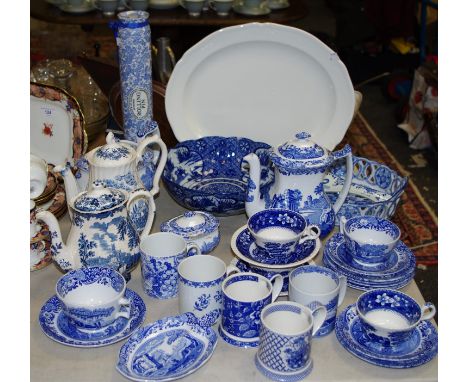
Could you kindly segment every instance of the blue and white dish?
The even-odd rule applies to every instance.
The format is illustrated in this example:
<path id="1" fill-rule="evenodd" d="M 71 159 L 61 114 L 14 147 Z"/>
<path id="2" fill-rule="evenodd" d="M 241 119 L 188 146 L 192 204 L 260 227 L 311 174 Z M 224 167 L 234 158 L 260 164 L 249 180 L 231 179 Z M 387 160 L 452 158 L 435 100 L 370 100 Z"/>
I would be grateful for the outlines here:
<path id="1" fill-rule="evenodd" d="M 338 340 L 345 349 L 357 357 L 367 362 L 378 366 L 392 368 L 410 368 L 419 366 L 428 362 L 436 356 L 438 351 L 438 335 L 437 330 L 431 322 L 427 321 L 421 321 L 414 330 L 411 337 L 406 342 L 400 346 L 400 352 L 389 355 L 385 353 L 385 347 L 369 338 L 364 329 L 354 304 L 347 307 L 337 318 L 335 332 Z"/>
<path id="2" fill-rule="evenodd" d="M 167 381 L 185 377 L 203 366 L 210 358 L 214 351 L 217 344 L 217 335 L 211 327 L 202 327 L 198 325 L 198 321 L 192 313 L 186 313 L 179 316 L 173 316 L 167 317 L 141 328 L 132 335 L 122 347 L 120 351 L 116 368 L 124 377 L 134 381 Z"/>
<path id="3" fill-rule="evenodd" d="M 355 267 L 347 254 L 343 235 L 339 233 L 335 233 L 326 243 L 323 254 L 323 264 L 327 267 L 347 277 L 348 286 L 357 289 L 366 290 L 378 287 L 387 288 L 398 289 L 406 285 L 413 279 L 415 270 L 416 262 L 415 256 L 412 252 L 403 242 L 399 241 L 393 251 L 386 269 L 368 271 Z"/>
<path id="4" fill-rule="evenodd" d="M 41 309 L 39 315 L 39 323 L 45 335 L 51 339 L 57 342 L 67 346 L 88 348 L 105 346 L 115 343 L 124 339 L 131 335 L 143 322 L 145 318 L 146 310 L 145 304 L 139 295 L 131 289 L 127 288 L 124 296 L 130 300 L 130 319 L 118 318 L 111 324 L 103 328 L 95 330 L 91 330 L 79 328 L 72 324 L 64 314 L 61 303 L 55 295 L 46 302 Z"/>
<path id="5" fill-rule="evenodd" d="M 248 186 L 248 171 L 243 157 L 250 153 L 256 153 L 259 157 L 262 168 L 260 185 L 262 189 L 273 180 L 273 171 L 269 166 L 268 157 L 266 152 L 270 146 L 261 142 L 255 142 L 246 138 L 210 136 L 199 139 L 180 142 L 174 148 L 169 151 L 166 165 L 162 177 L 169 193 L 178 203 L 188 209 L 199 210 L 222 215 L 233 215 L 243 213 Z"/>
<path id="6" fill-rule="evenodd" d="M 219 219 L 208 213 L 200 211 L 189 211 L 181 215 L 173 218 L 168 221 L 162 223 L 160 227 L 161 232 L 172 232 L 181 236 L 188 242 L 195 242 L 200 248 L 202 254 L 206 254 L 212 252 L 220 242 L 219 225 Z"/>
<path id="7" fill-rule="evenodd" d="M 231 239 L 231 248 L 237 257 L 253 266 L 264 268 L 273 269 L 292 268 L 301 265 L 310 261 L 318 254 L 321 244 L 319 238 L 308 240 L 301 244 L 298 244 L 294 253 L 290 256 L 288 261 L 285 261 L 279 258 L 273 260 L 266 252 L 264 249 L 257 247 L 255 240 L 245 225 L 236 230 Z"/>

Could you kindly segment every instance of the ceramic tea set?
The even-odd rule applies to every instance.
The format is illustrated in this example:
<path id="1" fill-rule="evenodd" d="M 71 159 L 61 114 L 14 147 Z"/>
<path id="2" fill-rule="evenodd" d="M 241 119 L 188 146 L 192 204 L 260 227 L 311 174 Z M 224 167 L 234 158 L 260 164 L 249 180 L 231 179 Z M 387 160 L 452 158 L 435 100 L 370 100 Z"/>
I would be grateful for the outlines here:
<path id="1" fill-rule="evenodd" d="M 312 343 L 334 331 L 341 346 L 362 360 L 382 367 L 407 368 L 422 365 L 437 355 L 437 330 L 429 320 L 435 315 L 435 307 L 430 303 L 422 307 L 412 298 L 398 290 L 414 279 L 415 257 L 400 239 L 400 229 L 388 219 L 393 209 L 380 208 L 382 215 L 372 214 L 374 203 L 397 203 L 405 183 L 385 166 L 353 157 L 349 145 L 336 152 L 329 135 L 325 144 L 318 143 L 316 130 L 299 131 L 283 141 L 265 143 L 242 137 L 205 136 L 184 140 L 168 152 L 156 126 L 152 133 L 138 143 L 116 139 L 110 132 L 105 143 L 75 161 L 70 160 L 55 167 L 65 183 L 71 228 L 65 244 L 56 216 L 47 211 L 36 211 L 31 203 L 31 235 L 37 234 L 37 221 L 49 226 L 52 256 L 65 273 L 57 282 L 55 295 L 45 302 L 39 314 L 40 327 L 49 338 L 64 345 L 87 348 L 109 345 L 129 337 L 120 350 L 116 367 L 123 376 L 133 381 L 162 381 L 185 377 L 207 363 L 215 350 L 219 336 L 238 351 L 248 347 L 258 349 L 252 363 L 265 377 L 278 381 L 299 381 L 312 372 Z M 139 261 L 141 269 L 142 290 L 158 304 L 162 300 L 177 299 L 178 315 L 166 317 L 144 326 L 146 306 L 142 298 L 126 285 Z M 248 220 L 231 235 L 231 248 L 236 258 L 228 265 L 213 254 L 221 239 L 218 218 L 212 214 L 229 215 L 241 213 L 245 210 Z M 161 223 L 160 232 L 151 233 L 161 176 L 175 201 L 191 210 Z M 338 313 L 348 286 L 365 291 L 356 302 Z M 370 168 L 378 184 L 372 184 L 355 172 L 363 167 Z M 326 240 L 323 250 L 323 267 L 313 262 L 322 246 L 321 240 Z M 36 191 L 36 182 L 44 182 L 43 170 L 31 183 L 31 189 Z M 175 90 L 169 86 L 179 75 L 176 69 L 168 85 L 168 95 Z M 353 202 L 364 207 L 357 214 L 353 207 Z M 145 162 L 146 152 L 151 152 L 151 160 Z M 331 233 L 338 222 L 339 232 Z M 388 187 L 395 193 L 388 196 Z M 330 193 L 336 196 L 331 203 Z"/>

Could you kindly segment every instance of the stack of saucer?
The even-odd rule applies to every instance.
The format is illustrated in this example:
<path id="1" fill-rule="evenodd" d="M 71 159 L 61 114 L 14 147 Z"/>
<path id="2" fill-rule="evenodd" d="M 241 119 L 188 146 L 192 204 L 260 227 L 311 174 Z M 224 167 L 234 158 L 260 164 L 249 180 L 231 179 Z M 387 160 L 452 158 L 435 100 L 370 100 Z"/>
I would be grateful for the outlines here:
<path id="1" fill-rule="evenodd" d="M 399 241 L 391 252 L 389 259 L 383 263 L 375 265 L 364 265 L 354 260 L 347 250 L 343 233 L 338 233 L 331 237 L 325 246 L 323 254 L 323 265 L 347 277 L 348 286 L 356 289 L 365 290 L 376 288 L 385 288 L 400 289 L 409 283 L 414 277 L 416 261 L 413 253 L 403 242 Z"/>
<path id="2" fill-rule="evenodd" d="M 33 199 L 36 205 L 37 206 L 44 210 L 47 210 L 52 213 L 59 219 L 65 213 L 67 209 L 65 193 L 65 189 L 62 183 L 60 183 L 53 171 L 53 166 L 49 164 L 48 167 L 47 183 L 45 188 L 41 195 Z"/>

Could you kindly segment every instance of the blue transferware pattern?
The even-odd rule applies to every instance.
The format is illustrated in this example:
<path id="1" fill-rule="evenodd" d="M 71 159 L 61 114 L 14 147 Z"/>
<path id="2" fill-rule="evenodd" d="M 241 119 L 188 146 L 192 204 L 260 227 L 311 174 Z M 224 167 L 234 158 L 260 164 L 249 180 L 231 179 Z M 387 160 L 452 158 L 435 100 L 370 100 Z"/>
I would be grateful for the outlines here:
<path id="1" fill-rule="evenodd" d="M 168 221 L 162 223 L 160 227 L 161 232 L 171 232 L 181 236 L 188 242 L 195 242 L 200 248 L 202 254 L 206 254 L 211 252 L 216 248 L 220 241 L 219 226 L 219 219 L 208 213 L 200 211 L 186 211 L 183 215 L 173 218 Z"/>
<path id="2" fill-rule="evenodd" d="M 75 347 L 83 347 L 88 348 L 105 346 L 115 343 L 124 339 L 131 335 L 144 321 L 146 312 L 146 307 L 143 301 L 139 295 L 131 289 L 127 288 L 124 296 L 130 300 L 130 318 L 126 319 L 121 317 L 116 319 L 113 323 L 103 328 L 95 330 L 90 330 L 78 328 L 71 322 L 68 319 L 63 312 L 62 305 L 56 295 L 52 297 L 42 306 L 39 315 L 39 323 L 46 336 L 55 341 L 64 345 Z"/>
<path id="3" fill-rule="evenodd" d="M 244 228 L 235 238 L 235 247 L 242 256 L 242 260 L 246 261 L 257 266 L 267 266 L 269 265 L 289 267 L 301 264 L 306 259 L 313 257 L 318 247 L 319 239 L 311 240 L 307 240 L 303 243 L 297 245 L 293 254 L 287 258 L 275 257 L 271 257 L 269 253 L 262 248 L 257 247 L 255 240 L 247 228 Z"/>
<path id="4" fill-rule="evenodd" d="M 142 11 L 128 11 L 117 14 L 118 21 L 111 23 L 117 41 L 119 60 L 121 90 L 122 94 L 122 107 L 124 126 L 125 138 L 131 141 L 139 142 L 150 132 L 151 126 L 147 123 L 153 119 L 153 104 L 151 50 L 151 33 L 148 21 L 149 13 Z"/>
<path id="5" fill-rule="evenodd" d="M 181 205 L 188 209 L 204 211 L 221 215 L 233 215 L 242 213 L 247 192 L 248 178 L 248 171 L 242 157 L 250 153 L 255 153 L 260 157 L 261 171 L 261 177 L 260 186 L 262 190 L 273 180 L 273 172 L 269 165 L 267 151 L 270 146 L 264 143 L 258 142 L 245 138 L 209 136 L 195 140 L 190 140 L 179 143 L 169 151 L 167 163 L 162 177 L 171 196 Z"/>
<path id="6" fill-rule="evenodd" d="M 437 330 L 431 322 L 427 321 L 422 321 L 417 325 L 410 338 L 399 346 L 392 354 L 389 354 L 385 347 L 368 337 L 356 310 L 356 306 L 352 304 L 345 309 L 337 318 L 336 327 L 336 335 L 338 340 L 345 349 L 357 357 L 367 362 L 378 366 L 392 368 L 410 368 L 419 366 L 428 362 L 436 356 L 438 351 L 438 337 Z"/>
<path id="7" fill-rule="evenodd" d="M 415 257 L 411 250 L 401 241 L 395 247 L 387 269 L 369 270 L 364 270 L 354 267 L 350 261 L 346 253 L 346 248 L 344 244 L 344 238 L 342 234 L 337 233 L 328 240 L 323 253 L 323 263 L 326 267 L 346 276 L 348 285 L 349 286 L 356 289 L 366 290 L 378 287 L 398 289 L 409 283 L 412 279 L 414 275 L 416 263 Z"/>
<path id="8" fill-rule="evenodd" d="M 255 356 L 255 364 L 258 370 L 264 375 L 268 378 L 274 381 L 283 382 L 298 382 L 302 380 L 308 376 L 311 372 L 313 368 L 313 364 L 312 360 L 309 360 L 309 365 L 298 373 L 291 374 L 289 373 L 282 373 L 276 372 L 264 366 L 258 358 L 257 353 Z"/>
<path id="9" fill-rule="evenodd" d="M 129 278 L 130 272 L 137 263 L 140 257 L 139 243 L 140 239 L 136 231 L 134 223 L 131 219 L 127 204 L 131 211 L 134 201 L 143 198 L 150 207 L 146 224 L 141 236 L 146 236 L 151 228 L 154 216 L 154 203 L 151 204 L 152 196 L 148 191 L 138 190 L 129 195 L 124 191 L 96 186 L 89 191 L 84 191 L 76 196 L 71 206 L 73 213 L 71 219 L 71 226 L 66 245 L 62 239 L 58 222 L 55 216 L 46 211 L 41 211 L 37 214 L 37 218 L 45 222 L 49 227 L 52 242 L 51 249 L 52 255 L 60 267 L 66 271 L 82 267 L 105 266 L 115 269 Z"/>
<path id="10" fill-rule="evenodd" d="M 258 338 L 260 331 L 261 322 L 260 321 L 260 315 L 263 308 L 272 302 L 272 295 L 271 292 L 268 296 L 257 301 L 247 302 L 235 300 L 224 294 L 224 307 L 222 317 L 222 322 L 223 330 L 235 337 L 242 339 L 252 340 Z M 239 275 L 232 279 L 226 282 L 224 287 L 227 288 L 230 284 L 246 280 L 258 282 L 259 278 L 258 276 L 252 274 L 250 275 Z"/>
<path id="11" fill-rule="evenodd" d="M 337 213 L 335 219 L 335 225 L 339 225 L 340 220 L 343 215 L 347 219 L 356 216 L 376 216 L 389 219 L 394 215 L 402 194 L 408 182 L 408 178 L 401 176 L 395 171 L 383 164 L 361 157 L 353 156 L 353 176 L 350 190 L 342 206 Z M 331 203 L 335 203 L 339 193 L 343 186 L 346 173 L 346 165 L 344 160 L 338 160 L 331 165 L 324 180 L 324 189 Z"/>
<path id="12" fill-rule="evenodd" d="M 253 348 L 258 347 L 259 344 L 258 337 L 247 339 L 234 336 L 227 332 L 223 329 L 222 325 L 221 323 L 218 327 L 218 333 L 223 340 L 230 345 L 235 347 L 246 348 Z"/>
<path id="13" fill-rule="evenodd" d="M 245 204 L 246 212 L 249 217 L 259 211 L 272 208 L 288 209 L 299 213 L 311 224 L 317 225 L 320 229 L 321 233 L 320 237 L 325 237 L 330 233 L 334 226 L 335 213 L 339 210 L 349 190 L 352 174 L 352 160 L 351 149 L 349 145 L 336 152 L 329 152 L 312 141 L 309 133 L 303 132 L 295 134 L 295 138 L 276 148 L 271 148 L 268 154 L 275 168 L 274 180 L 262 194 L 257 186 L 261 178 L 260 173 L 259 158 L 254 154 L 247 155 L 244 159 L 250 164 L 250 179 L 252 183 Z M 347 157 L 347 179 L 346 186 L 342 189 L 340 198 L 332 206 L 324 191 L 323 183 L 326 172 L 330 164 L 336 160 Z"/>
<path id="14" fill-rule="evenodd" d="M 343 219 L 340 224 L 340 231 L 344 236 L 348 254 L 363 264 L 376 264 L 388 261 L 389 254 L 400 238 L 400 229 L 390 220 L 373 216 L 357 216 L 347 220 Z M 368 242 L 362 237 L 356 236 L 356 233 L 366 231 L 366 238 Z M 376 235 L 380 235 L 378 239 Z"/>
<path id="15" fill-rule="evenodd" d="M 141 328 L 132 335 L 120 350 L 118 361 L 116 368 L 126 378 L 136 381 L 167 381 L 184 377 L 194 372 L 206 363 L 213 353 L 217 343 L 217 335 L 211 327 L 201 327 L 193 314 L 186 313 L 179 316 L 167 317 Z"/>
<path id="16" fill-rule="evenodd" d="M 300 375 L 303 376 L 309 374 L 312 369 L 312 364 L 310 359 L 311 331 L 307 331 L 296 335 L 282 335 L 269 330 L 265 325 L 261 325 L 260 344 L 256 357 L 256 365 L 260 366 L 259 371 L 264 372 L 265 370 L 273 373 L 277 376 L 288 374 L 292 377 Z M 277 311 L 290 311 L 296 314 L 301 314 L 301 308 L 297 306 L 290 306 L 280 305 L 266 308 L 266 312 L 263 312 L 264 316 Z"/>

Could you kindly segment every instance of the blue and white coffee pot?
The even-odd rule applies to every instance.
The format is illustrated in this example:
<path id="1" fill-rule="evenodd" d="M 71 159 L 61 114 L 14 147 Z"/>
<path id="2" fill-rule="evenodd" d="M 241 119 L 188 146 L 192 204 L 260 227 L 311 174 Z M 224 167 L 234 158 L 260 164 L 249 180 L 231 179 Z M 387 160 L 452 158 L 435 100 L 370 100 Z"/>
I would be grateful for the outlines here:
<path id="1" fill-rule="evenodd" d="M 249 172 L 248 191 L 245 206 L 246 212 L 249 217 L 258 211 L 271 208 L 280 208 L 292 210 L 298 212 L 305 217 L 309 224 L 314 224 L 320 227 L 322 238 L 328 235 L 334 227 L 336 213 L 341 207 L 349 191 L 353 174 L 353 165 L 351 149 L 349 145 L 338 151 L 331 152 L 312 141 L 309 133 L 303 132 L 295 134 L 295 138 L 275 148 L 269 150 L 270 157 L 275 169 L 275 177 L 269 188 L 261 196 L 259 187 L 260 175 L 260 161 L 256 154 L 249 154 L 243 158 L 250 166 Z M 342 190 L 334 205 L 331 204 L 323 188 L 323 181 L 327 170 L 333 161 L 346 157 L 347 172 Z"/>
<path id="2" fill-rule="evenodd" d="M 60 227 L 56 217 L 48 211 L 39 211 L 36 215 L 36 219 L 48 224 L 52 243 L 51 250 L 53 258 L 64 271 L 75 269 L 82 267 L 103 266 L 112 268 L 127 276 L 132 268 L 136 265 L 140 257 L 140 239 L 148 235 L 152 227 L 154 216 L 154 204 L 148 203 L 153 198 L 150 192 L 143 190 L 137 190 L 130 193 L 96 184 L 88 191 L 81 192 L 70 201 L 69 206 L 73 211 L 71 218 L 71 225 L 66 244 L 62 237 Z M 135 226 L 135 223 L 129 215 L 129 211 L 135 202 L 143 198 L 147 200 L 149 207 L 149 212 L 145 227 L 139 237 Z"/>

